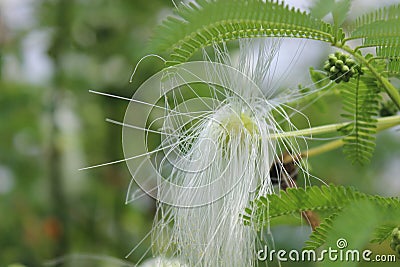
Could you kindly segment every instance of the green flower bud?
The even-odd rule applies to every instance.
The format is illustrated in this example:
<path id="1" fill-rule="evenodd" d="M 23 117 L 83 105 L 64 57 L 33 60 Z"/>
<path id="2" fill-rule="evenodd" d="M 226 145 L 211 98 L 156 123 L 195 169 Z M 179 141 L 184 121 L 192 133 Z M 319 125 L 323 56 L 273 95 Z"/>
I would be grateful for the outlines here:
<path id="1" fill-rule="evenodd" d="M 329 71 L 331 67 L 331 64 L 330 66 L 329 61 L 327 61 L 324 66 L 324 70 L 327 71 Z"/>
<path id="2" fill-rule="evenodd" d="M 338 59 L 332 54 L 330 54 L 328 58 L 328 60 L 331 65 L 335 64 L 335 63 Z"/>
<path id="3" fill-rule="evenodd" d="M 340 69 L 344 66 L 344 62 L 342 60 L 338 60 L 335 62 L 335 66 Z"/>
<path id="4" fill-rule="evenodd" d="M 396 250 L 396 246 L 399 245 L 395 242 L 393 240 L 390 244 L 391 249 L 394 251 Z"/>
<path id="5" fill-rule="evenodd" d="M 350 78 L 350 76 L 346 75 L 344 75 L 342 79 L 344 82 L 349 82 Z"/>
<path id="6" fill-rule="evenodd" d="M 347 82 L 356 74 L 361 74 L 363 73 L 359 70 L 360 68 L 353 59 L 350 58 L 349 55 L 340 52 L 336 52 L 328 56 L 328 60 L 324 64 L 324 69 L 331 80 L 335 80 L 336 84 L 342 81 Z"/>
<path id="7" fill-rule="evenodd" d="M 343 61 L 344 62 L 346 62 L 348 58 L 348 55 L 343 54 L 341 55 L 340 55 L 339 59 Z"/>
<path id="8" fill-rule="evenodd" d="M 339 69 L 334 66 L 333 65 L 330 69 L 330 72 L 335 74 L 339 72 Z"/>
<path id="9" fill-rule="evenodd" d="M 393 240 L 399 244 L 400 244 L 400 229 L 396 227 L 397 228 L 394 228 L 392 232 L 392 236 Z"/>
<path id="10" fill-rule="evenodd" d="M 396 234 L 399 230 L 399 228 L 397 227 L 393 229 L 392 232 L 392 236 Z"/>
<path id="11" fill-rule="evenodd" d="M 353 59 L 347 59 L 346 61 L 346 65 L 350 67 L 350 68 L 354 66 L 356 63 Z"/>

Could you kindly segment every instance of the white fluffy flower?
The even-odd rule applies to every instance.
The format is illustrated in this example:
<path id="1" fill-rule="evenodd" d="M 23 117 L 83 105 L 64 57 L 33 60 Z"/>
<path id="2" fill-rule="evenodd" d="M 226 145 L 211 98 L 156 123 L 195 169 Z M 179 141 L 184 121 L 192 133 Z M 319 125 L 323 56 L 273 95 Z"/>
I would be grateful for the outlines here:
<path id="1" fill-rule="evenodd" d="M 181 206 L 160 202 L 153 234 L 155 253 L 165 257 L 172 257 L 189 266 L 256 266 L 256 246 L 257 234 L 254 228 L 244 225 L 240 215 L 255 197 L 275 192 L 270 175 L 270 168 L 284 151 L 290 151 L 295 154 L 301 151 L 296 141 L 290 140 L 280 143 L 274 137 L 283 131 L 275 120 L 273 112 L 285 119 L 289 127 L 293 127 L 282 105 L 288 100 L 299 96 L 297 91 L 280 92 L 275 88 L 267 88 L 270 66 L 278 47 L 278 42 L 267 40 L 241 40 L 240 45 L 240 56 L 237 64 L 232 64 L 226 47 L 215 46 L 215 61 L 234 67 L 242 76 L 237 77 L 225 68 L 216 67 L 206 70 L 209 76 L 218 77 L 219 83 L 229 91 L 207 83 L 207 97 L 200 96 L 197 87 L 187 84 L 190 92 L 196 95 L 187 101 L 182 101 L 182 91 L 165 94 L 165 115 L 154 118 L 153 123 L 163 118 L 161 130 L 164 134 L 160 146 L 161 153 L 154 157 L 158 171 L 163 174 L 164 179 L 186 190 L 173 190 L 169 187 L 159 186 L 157 195 L 158 199 L 172 199 Z M 181 75 L 172 75 L 167 82 L 182 79 Z M 255 86 L 247 86 L 242 77 L 247 77 Z M 200 112 L 202 106 L 207 106 L 208 111 Z"/>

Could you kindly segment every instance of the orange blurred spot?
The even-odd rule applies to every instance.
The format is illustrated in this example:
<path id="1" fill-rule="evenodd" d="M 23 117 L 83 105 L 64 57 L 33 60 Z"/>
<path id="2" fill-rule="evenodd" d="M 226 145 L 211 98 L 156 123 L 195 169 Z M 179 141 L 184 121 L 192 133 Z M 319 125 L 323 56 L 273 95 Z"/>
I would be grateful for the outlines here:
<path id="1" fill-rule="evenodd" d="M 58 240 L 61 236 L 63 231 L 62 226 L 62 225 L 58 219 L 53 217 L 48 217 L 50 218 L 46 218 L 43 224 L 45 236 L 49 238 L 54 240 Z"/>

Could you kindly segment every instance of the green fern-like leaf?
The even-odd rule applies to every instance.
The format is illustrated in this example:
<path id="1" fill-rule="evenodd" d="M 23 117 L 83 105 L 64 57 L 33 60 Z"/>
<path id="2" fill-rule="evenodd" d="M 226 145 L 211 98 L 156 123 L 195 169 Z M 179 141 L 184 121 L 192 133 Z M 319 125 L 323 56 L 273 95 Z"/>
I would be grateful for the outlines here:
<path id="1" fill-rule="evenodd" d="M 389 60 L 387 70 L 388 68 L 388 73 L 391 75 L 396 75 L 400 73 L 400 36 L 396 38 L 399 43 L 397 46 L 393 45 L 384 46 L 380 47 L 377 48 L 377 56 L 384 58 L 386 58 Z"/>
<path id="2" fill-rule="evenodd" d="M 310 14 L 315 17 L 321 19 L 331 12 L 334 8 L 336 3 L 335 4 L 335 0 L 315 0 L 310 10 Z"/>
<path id="3" fill-rule="evenodd" d="M 334 214 L 324 219 L 321 223 L 312 233 L 309 238 L 306 242 L 306 246 L 302 249 L 309 250 L 314 250 L 318 248 L 323 245 L 326 241 L 327 235 L 327 233 L 331 231 L 332 229 L 333 220 L 338 216 L 335 212 Z"/>
<path id="4" fill-rule="evenodd" d="M 305 188 L 291 188 L 286 191 L 281 191 L 279 195 L 268 195 L 255 200 L 252 204 L 253 209 L 247 208 L 243 217 L 244 220 L 247 225 L 257 226 L 261 229 L 268 224 L 271 218 L 292 214 L 297 214 L 306 210 L 319 211 L 330 211 L 331 215 L 323 220 L 319 227 L 317 227 L 308 240 L 304 249 L 315 249 L 325 244 L 333 248 L 336 247 L 336 242 L 339 238 L 343 238 L 347 240 L 353 249 L 361 249 L 371 238 L 373 232 L 375 237 L 372 241 L 377 242 L 381 242 L 386 239 L 395 225 L 390 222 L 398 222 L 400 215 L 400 198 L 385 198 L 380 196 L 370 195 L 359 192 L 352 188 L 331 185 L 318 187 L 316 186 Z"/>
<path id="5" fill-rule="evenodd" d="M 375 230 L 373 239 L 371 239 L 370 243 L 381 243 L 388 239 L 391 235 L 394 228 L 398 227 L 398 224 L 394 223 L 389 223 L 380 226 L 376 229 Z"/>
<path id="6" fill-rule="evenodd" d="M 319 18 L 321 19 L 327 15 L 327 14 L 332 13 L 333 20 L 335 26 L 341 26 L 345 20 L 350 9 L 351 4 L 352 0 L 341 0 L 337 1 L 333 0 L 316 0 L 313 5 L 310 9 L 310 14 L 314 17 Z"/>
<path id="7" fill-rule="evenodd" d="M 388 69 L 389 74 L 399 74 L 400 44 L 400 5 L 393 5 L 393 6 L 381 8 L 373 12 L 362 16 L 357 19 L 352 26 L 353 30 L 352 30 L 350 39 L 363 39 L 363 46 L 377 47 L 376 48 L 377 57 L 389 60 Z"/>
<path id="8" fill-rule="evenodd" d="M 275 1 L 250 0 L 246 1 L 238 0 L 198 0 L 185 5 L 181 5 L 173 17 L 169 17 L 157 30 L 152 41 L 152 47 L 156 50 L 165 50 L 171 53 L 170 59 L 173 61 L 170 64 L 185 62 L 199 49 L 213 44 L 241 38 L 266 37 L 292 37 L 313 39 L 333 43 L 344 38 L 341 29 L 334 31 L 330 25 L 305 13 Z"/>
<path id="9" fill-rule="evenodd" d="M 375 78 L 367 73 L 360 75 L 355 79 L 351 79 L 350 82 L 342 84 L 341 93 L 343 100 L 343 108 L 346 113 L 341 115 L 352 122 L 340 130 L 345 136 L 343 150 L 347 157 L 354 163 L 358 163 L 362 164 L 369 161 L 373 154 L 375 147 L 375 140 L 377 117 L 379 113 L 381 96 L 379 94 L 379 89 Z"/>
<path id="10" fill-rule="evenodd" d="M 327 238 L 327 234 L 332 231 L 333 227 L 334 220 L 337 218 L 338 214 L 334 213 L 334 214 L 324 219 L 321 223 L 311 234 L 309 238 L 305 243 L 307 245 L 302 249 L 309 250 L 314 250 L 322 246 L 326 242 Z M 373 237 L 370 241 L 370 243 L 381 243 L 388 239 L 391 235 L 394 228 L 398 226 L 396 223 L 387 223 L 380 226 L 376 228 L 374 232 Z"/>
<path id="11" fill-rule="evenodd" d="M 388 64 L 389 74 L 393 75 L 397 75 L 397 77 L 400 73 L 400 58 L 393 58 L 392 60 L 391 58 Z"/>
<path id="12" fill-rule="evenodd" d="M 351 34 L 351 38 L 363 38 L 367 44 L 375 44 L 372 40 L 376 40 L 376 45 L 381 44 L 377 42 L 388 41 L 394 42 L 396 39 L 391 37 L 396 37 L 399 31 L 400 23 L 397 17 L 396 19 L 391 19 L 371 22 L 370 24 L 365 24 L 354 30 Z"/>
<path id="13" fill-rule="evenodd" d="M 398 4 L 387 7 L 380 8 L 370 13 L 358 17 L 350 27 L 352 30 L 351 36 L 354 38 L 368 38 L 372 36 L 394 36 L 388 28 L 379 28 L 383 25 L 389 25 L 389 23 L 394 22 L 392 26 L 396 31 L 398 27 L 398 20 L 400 16 L 400 5 Z"/>
<path id="14" fill-rule="evenodd" d="M 326 240 L 325 244 L 326 248 L 331 248 L 336 249 L 343 248 L 343 252 L 350 250 L 354 251 L 355 250 L 362 251 L 369 242 L 374 231 L 378 226 L 383 224 L 388 220 L 394 220 L 399 214 L 399 210 L 392 210 L 390 205 L 381 201 L 376 201 L 368 199 L 356 201 L 344 209 L 332 222 L 332 230 L 326 234 Z M 321 265 L 325 267 L 340 267 L 344 266 L 342 261 L 333 261 L 325 258 Z M 356 260 L 347 261 L 345 265 L 347 267 L 354 267 L 359 266 Z M 344 248 L 338 245 L 338 241 L 344 242 L 346 244 Z"/>
<path id="15" fill-rule="evenodd" d="M 334 23 L 335 25 L 340 26 L 342 25 L 346 18 L 351 6 L 351 0 L 339 0 L 341 1 L 337 1 L 336 4 L 335 8 L 332 12 Z"/>
<path id="16" fill-rule="evenodd" d="M 254 202 L 255 209 L 246 209 L 244 219 L 248 218 L 257 225 L 263 226 L 269 219 L 285 215 L 294 214 L 309 210 L 316 211 L 324 211 L 337 212 L 339 211 L 350 202 L 359 199 L 363 199 L 367 197 L 366 195 L 354 190 L 354 189 L 341 186 L 325 186 L 319 187 L 313 186 L 306 189 L 300 188 L 290 188 L 285 191 L 281 191 L 279 195 L 273 194 L 261 197 Z"/>
<path id="17" fill-rule="evenodd" d="M 338 186 L 329 185 L 331 186 L 317 186 L 307 187 L 306 189 L 300 188 L 290 188 L 285 191 L 281 191 L 279 195 L 273 194 L 261 197 L 253 202 L 253 208 L 247 208 L 243 217 L 245 221 L 254 223 L 259 226 L 265 226 L 271 218 L 292 214 L 297 214 L 308 210 L 315 211 L 328 211 L 332 213 L 338 213 L 345 207 L 356 201 L 367 199 L 378 203 L 383 206 L 390 206 L 394 208 L 400 208 L 400 200 L 397 198 L 386 198 L 378 196 L 373 196 L 362 193 L 350 187 Z"/>

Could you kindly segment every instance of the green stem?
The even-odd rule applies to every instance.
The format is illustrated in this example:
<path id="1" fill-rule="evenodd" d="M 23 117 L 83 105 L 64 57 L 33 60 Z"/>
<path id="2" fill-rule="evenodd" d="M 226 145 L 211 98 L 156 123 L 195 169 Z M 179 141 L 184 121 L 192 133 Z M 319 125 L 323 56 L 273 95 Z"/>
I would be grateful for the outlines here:
<path id="1" fill-rule="evenodd" d="M 381 84 L 382 84 L 390 98 L 391 98 L 398 108 L 400 109 L 400 94 L 399 92 L 385 77 L 381 76 L 379 72 L 370 64 L 369 60 L 368 60 L 360 54 L 355 52 L 354 50 L 347 46 L 337 43 L 336 42 L 335 46 L 345 51 L 354 56 L 357 60 L 368 68 Z"/>
<path id="2" fill-rule="evenodd" d="M 308 158 L 322 154 L 338 148 L 344 145 L 344 143 L 343 139 L 338 139 L 316 147 L 310 149 L 299 154 L 299 156 L 295 158 L 292 156 L 285 157 L 283 160 L 284 163 L 288 163 L 301 158 L 306 157 Z M 393 117 L 388 117 L 384 118 L 383 117 L 379 124 L 379 121 L 378 123 L 377 132 L 379 132 L 385 130 L 394 126 L 400 124 L 400 116 L 391 116 Z"/>
<path id="3" fill-rule="evenodd" d="M 321 126 L 314 127 L 295 131 L 291 131 L 280 133 L 270 135 L 270 139 L 275 139 L 291 137 L 302 136 L 309 136 L 330 133 L 335 132 L 339 129 L 347 125 L 350 122 L 343 122 L 345 123 L 340 123 Z M 396 115 L 388 117 L 378 118 L 377 127 L 377 132 L 400 124 L 400 115 Z"/>
<path id="4" fill-rule="evenodd" d="M 314 148 L 309 149 L 308 151 L 304 152 L 301 153 L 301 157 L 309 157 L 307 158 L 314 156 L 336 149 L 342 146 L 343 146 L 344 142 L 343 139 L 337 139 L 339 140 L 332 141 L 322 145 L 318 146 Z"/>

